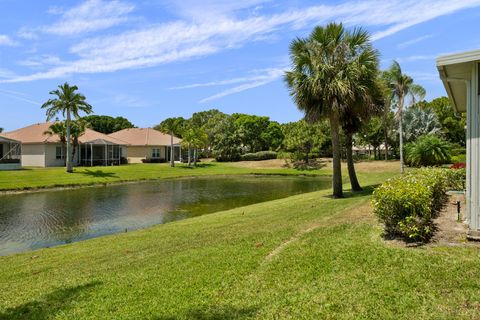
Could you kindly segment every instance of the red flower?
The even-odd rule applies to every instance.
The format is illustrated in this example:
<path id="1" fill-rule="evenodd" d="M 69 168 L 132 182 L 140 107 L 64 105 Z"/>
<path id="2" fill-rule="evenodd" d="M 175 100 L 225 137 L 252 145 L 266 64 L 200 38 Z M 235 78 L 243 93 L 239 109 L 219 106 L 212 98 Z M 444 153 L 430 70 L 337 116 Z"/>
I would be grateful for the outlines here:
<path id="1" fill-rule="evenodd" d="M 455 164 L 451 165 L 450 169 L 461 169 L 466 168 L 466 164 L 462 162 L 457 162 L 459 163 L 453 163 Z"/>

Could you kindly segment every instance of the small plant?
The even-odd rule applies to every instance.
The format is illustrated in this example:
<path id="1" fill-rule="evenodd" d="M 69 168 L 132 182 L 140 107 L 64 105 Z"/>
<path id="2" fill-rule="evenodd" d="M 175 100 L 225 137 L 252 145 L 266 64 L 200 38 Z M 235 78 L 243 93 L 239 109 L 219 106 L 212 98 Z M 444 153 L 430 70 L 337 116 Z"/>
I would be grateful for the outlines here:
<path id="1" fill-rule="evenodd" d="M 435 166 L 450 162 L 452 145 L 446 141 L 434 135 L 425 135 L 420 137 L 419 137 L 417 141 L 407 144 L 405 148 L 407 164 L 413 166 Z"/>

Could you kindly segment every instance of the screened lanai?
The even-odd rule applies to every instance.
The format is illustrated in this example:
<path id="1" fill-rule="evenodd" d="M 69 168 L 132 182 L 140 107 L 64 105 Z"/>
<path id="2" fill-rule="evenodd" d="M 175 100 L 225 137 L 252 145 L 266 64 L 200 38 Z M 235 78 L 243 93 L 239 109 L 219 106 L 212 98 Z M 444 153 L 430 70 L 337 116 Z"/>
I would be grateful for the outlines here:
<path id="1" fill-rule="evenodd" d="M 84 142 L 80 145 L 80 150 L 79 154 L 80 160 L 80 165 L 85 166 L 99 166 L 120 165 L 122 162 L 122 150 L 124 146 L 104 139 L 98 139 Z"/>
<path id="2" fill-rule="evenodd" d="M 21 168 L 21 142 L 11 139 L 0 136 L 0 170 L 12 170 Z"/>

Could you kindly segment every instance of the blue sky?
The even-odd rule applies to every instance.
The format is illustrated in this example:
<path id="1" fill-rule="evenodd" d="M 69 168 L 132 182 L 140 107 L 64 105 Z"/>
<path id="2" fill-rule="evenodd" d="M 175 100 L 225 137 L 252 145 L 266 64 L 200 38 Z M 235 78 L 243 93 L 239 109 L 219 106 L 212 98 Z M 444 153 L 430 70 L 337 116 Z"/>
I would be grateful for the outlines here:
<path id="1" fill-rule="evenodd" d="M 276 1 L 254 0 L 232 1 L 210 0 L 127 0 L 105 1 L 100 0 L 36 1 L 0 0 L 0 127 L 10 130 L 45 120 L 44 111 L 40 109 L 40 104 L 49 98 L 48 92 L 64 81 L 77 85 L 93 106 L 95 113 L 126 117 L 139 127 L 153 126 L 168 116 L 190 116 L 193 112 L 215 108 L 227 113 L 239 112 L 270 116 L 274 120 L 285 122 L 298 120 L 301 116 L 292 102 L 282 79 L 283 72 L 289 67 L 288 47 L 292 38 L 306 36 L 314 26 L 334 21 L 344 22 L 348 27 L 361 26 L 371 32 L 375 47 L 381 52 L 381 66 L 386 69 L 394 58 L 400 62 L 404 71 L 427 89 L 427 100 L 445 94 L 435 68 L 435 57 L 442 54 L 480 48 L 480 41 L 472 32 L 472 26 L 477 26 L 480 19 L 480 0 L 327 1 Z"/>

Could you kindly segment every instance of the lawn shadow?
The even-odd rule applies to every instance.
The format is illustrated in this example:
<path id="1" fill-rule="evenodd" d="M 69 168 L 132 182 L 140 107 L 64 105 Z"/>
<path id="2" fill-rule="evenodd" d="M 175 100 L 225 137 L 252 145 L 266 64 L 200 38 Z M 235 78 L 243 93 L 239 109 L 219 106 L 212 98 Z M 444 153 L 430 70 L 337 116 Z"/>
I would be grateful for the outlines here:
<path id="1" fill-rule="evenodd" d="M 258 308 L 254 307 L 241 308 L 230 306 L 213 306 L 215 307 L 198 308 L 194 308 L 190 309 L 183 313 L 175 315 L 157 316 L 152 318 L 152 320 L 176 320 L 180 319 L 203 320 L 213 320 L 236 319 L 245 319 L 253 317 L 257 312 Z"/>
<path id="2" fill-rule="evenodd" d="M 380 184 L 374 184 L 372 185 L 364 186 L 362 191 L 356 191 L 348 190 L 344 192 L 344 196 L 343 198 L 339 198 L 337 199 L 342 199 L 360 197 L 370 196 L 373 192 Z M 330 195 L 326 195 L 323 197 L 333 199 L 333 195 L 329 194 Z"/>
<path id="3" fill-rule="evenodd" d="M 73 287 L 58 289 L 48 294 L 41 297 L 37 300 L 31 301 L 13 308 L 9 308 L 0 314 L 0 320 L 13 319 L 29 319 L 44 320 L 54 318 L 56 314 L 66 310 L 72 302 L 77 301 L 79 295 L 86 291 L 92 290 L 90 289 L 101 284 L 101 282 L 96 281 Z"/>
<path id="4" fill-rule="evenodd" d="M 116 173 L 112 172 L 105 172 L 99 169 L 100 170 L 94 170 L 86 169 L 83 171 L 79 172 L 75 172 L 75 173 L 84 175 L 96 178 L 117 178 L 117 177 Z"/>
<path id="5" fill-rule="evenodd" d="M 182 166 L 178 166 L 178 168 L 187 169 L 205 168 L 213 167 L 214 165 L 210 163 L 197 163 L 197 165 L 196 166 L 192 164 L 191 166 L 186 165 L 186 164 Z"/>

